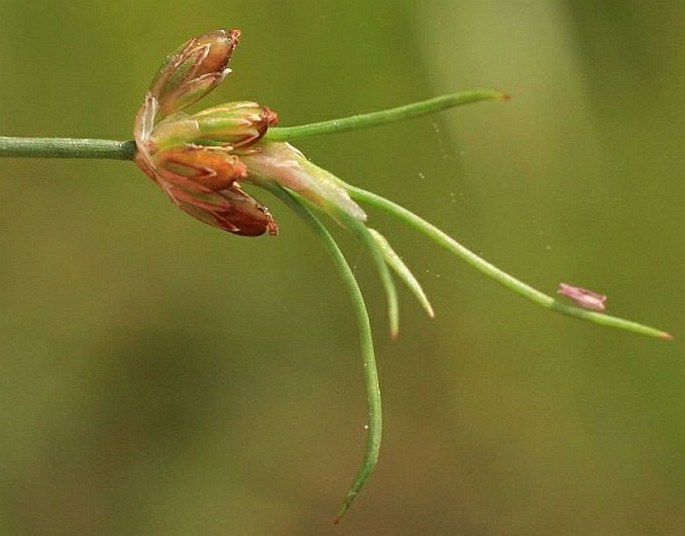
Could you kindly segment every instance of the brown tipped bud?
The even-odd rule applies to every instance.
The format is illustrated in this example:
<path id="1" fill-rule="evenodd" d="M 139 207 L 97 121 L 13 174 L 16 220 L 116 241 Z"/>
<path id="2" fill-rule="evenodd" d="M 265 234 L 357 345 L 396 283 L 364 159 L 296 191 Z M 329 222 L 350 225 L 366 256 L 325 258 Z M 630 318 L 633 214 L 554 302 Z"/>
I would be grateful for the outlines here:
<path id="1" fill-rule="evenodd" d="M 177 119 L 175 115 L 156 125 L 154 132 L 150 140 L 157 148 L 161 149 L 182 143 L 209 143 L 213 145 L 220 145 L 230 149 L 244 148 L 256 142 L 263 137 L 269 127 L 278 122 L 276 113 L 256 103 L 245 101 L 228 103 L 204 110 L 191 116 L 185 116 Z"/>
<path id="2" fill-rule="evenodd" d="M 207 193 L 191 192 L 179 190 L 173 199 L 180 208 L 190 215 L 203 222 L 238 235 L 247 236 L 258 236 L 267 232 L 271 235 L 276 235 L 278 231 L 278 225 L 273 219 L 267 208 L 245 192 L 237 183 L 233 183 L 229 188 L 216 192 Z"/>
<path id="3" fill-rule="evenodd" d="M 277 124 L 277 114 L 269 109 L 254 102 L 245 101 L 228 103 L 204 110 L 193 115 L 191 119 L 197 121 L 199 137 L 230 145 L 234 148 L 243 147 L 254 143 L 263 137 L 269 127 Z"/>
<path id="4" fill-rule="evenodd" d="M 154 157 L 156 166 L 162 176 L 172 181 L 176 176 L 188 179 L 202 188 L 212 191 L 218 191 L 228 188 L 237 180 L 246 177 L 248 168 L 235 156 L 220 148 L 187 145 L 180 147 L 176 147 L 156 153 Z"/>
<path id="5" fill-rule="evenodd" d="M 158 120 L 192 104 L 212 90 L 228 73 L 227 65 L 239 39 L 240 34 L 239 30 L 219 30 L 191 38 L 168 57 L 151 84 L 150 93 L 159 103 Z"/>

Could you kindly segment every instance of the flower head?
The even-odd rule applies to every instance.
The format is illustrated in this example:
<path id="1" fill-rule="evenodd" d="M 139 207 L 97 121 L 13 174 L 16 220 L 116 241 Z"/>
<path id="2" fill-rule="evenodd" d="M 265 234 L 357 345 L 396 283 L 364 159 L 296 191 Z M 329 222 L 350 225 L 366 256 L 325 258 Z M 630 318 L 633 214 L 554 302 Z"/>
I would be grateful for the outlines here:
<path id="1" fill-rule="evenodd" d="M 432 310 L 417 281 L 380 233 L 366 227 L 367 214 L 351 197 L 348 185 L 334 175 L 310 162 L 299 150 L 287 143 L 263 139 L 269 128 L 277 123 L 277 115 L 268 108 L 251 101 L 231 102 L 189 114 L 183 110 L 218 85 L 228 72 L 227 64 L 237 44 L 240 32 L 219 30 L 189 40 L 167 58 L 154 80 L 137 115 L 134 132 L 138 151 L 135 160 L 139 167 L 163 189 L 177 206 L 198 220 L 239 235 L 252 236 L 277 233 L 279 227 L 266 208 L 242 189 L 242 184 L 248 183 L 268 189 L 283 188 L 327 213 L 366 244 L 380 273 L 388 297 L 391 331 L 396 336 L 398 329 L 397 295 L 389 269 L 393 270 L 412 291 L 431 316 Z"/>
<path id="2" fill-rule="evenodd" d="M 253 102 L 235 102 L 218 106 L 190 115 L 180 111 L 213 89 L 228 73 L 226 65 L 237 43 L 239 30 L 225 31 L 221 30 L 191 39 L 169 56 L 154 80 L 137 115 L 134 133 L 138 150 L 135 160 L 139 167 L 163 189 L 177 206 L 201 221 L 239 235 L 256 236 L 265 233 L 276 234 L 279 228 L 267 209 L 243 190 L 239 182 L 248 178 L 248 169 L 238 156 L 252 153 L 251 147 L 263 137 L 269 127 L 277 122 L 277 114 Z"/>

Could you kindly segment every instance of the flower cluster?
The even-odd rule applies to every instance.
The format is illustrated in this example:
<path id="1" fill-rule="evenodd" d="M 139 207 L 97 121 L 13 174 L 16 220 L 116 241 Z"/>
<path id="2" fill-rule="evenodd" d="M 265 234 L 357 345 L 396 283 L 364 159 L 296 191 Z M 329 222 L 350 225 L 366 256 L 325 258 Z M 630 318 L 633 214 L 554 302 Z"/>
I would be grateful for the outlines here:
<path id="1" fill-rule="evenodd" d="M 396 291 L 389 270 L 393 270 L 415 295 L 432 317 L 432 309 L 417 281 L 380 233 L 366 227 L 367 213 L 349 196 L 351 187 L 329 172 L 315 165 L 290 143 L 268 140 L 267 130 L 277 122 L 277 115 L 268 108 L 249 101 L 233 102 L 217 106 L 192 114 L 183 111 L 218 85 L 231 70 L 226 67 L 241 35 L 238 30 L 220 30 L 190 39 L 167 58 L 154 79 L 136 118 L 134 133 L 137 146 L 135 161 L 140 168 L 159 185 L 180 208 L 201 221 L 239 235 L 256 236 L 266 233 L 277 234 L 278 226 L 266 207 L 245 192 L 240 184 L 249 183 L 272 191 L 282 189 L 322 210 L 366 244 L 379 271 L 388 297 L 391 333 L 398 333 L 398 312 Z"/>
<path id="2" fill-rule="evenodd" d="M 254 152 L 253 146 L 277 120 L 276 114 L 254 102 L 235 102 L 215 107 L 190 115 L 182 111 L 216 87 L 231 70 L 226 67 L 241 35 L 238 30 L 220 30 L 191 39 L 170 55 L 154 79 L 136 118 L 134 133 L 137 146 L 136 162 L 141 169 L 160 186 L 179 207 L 201 221 L 239 235 L 256 236 L 264 233 L 277 234 L 278 227 L 267 209 L 243 190 L 240 183 L 248 178 L 248 168 L 239 158 Z"/>
<path id="3" fill-rule="evenodd" d="M 251 101 L 232 102 L 207 109 L 191 115 L 182 111 L 216 87 L 231 70 L 226 67 L 241 35 L 239 30 L 220 30 L 190 39 L 168 58 L 154 79 L 136 118 L 134 133 L 137 146 L 136 164 L 159 185 L 180 208 L 201 221 L 239 235 L 256 236 L 266 233 L 277 234 L 279 228 L 267 208 L 244 191 L 240 184 L 247 182 L 262 186 L 272 183 L 278 183 L 327 211 L 342 224 L 347 216 L 363 222 L 367 216 L 331 174 L 308 161 L 299 151 L 287 143 L 263 140 L 268 128 L 276 124 L 278 116 L 268 108 Z"/>

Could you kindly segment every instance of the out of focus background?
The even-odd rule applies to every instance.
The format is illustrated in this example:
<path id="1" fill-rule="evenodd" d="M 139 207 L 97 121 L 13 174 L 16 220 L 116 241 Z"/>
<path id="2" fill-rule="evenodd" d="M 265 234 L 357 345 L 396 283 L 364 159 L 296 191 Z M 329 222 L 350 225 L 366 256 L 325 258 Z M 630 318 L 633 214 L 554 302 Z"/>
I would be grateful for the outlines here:
<path id="1" fill-rule="evenodd" d="M 260 1 L 32 2 L 5 0 L 0 8 L 0 135 L 130 138 L 134 116 L 155 71 L 168 53 L 190 36 L 226 26 L 244 31 L 229 77 L 202 105 L 253 98 L 277 111 L 284 126 L 377 110 L 458 90 L 493 87 L 512 94 L 510 103 L 481 103 L 410 122 L 297 143 L 311 159 L 344 179 L 399 201 L 510 273 L 552 294 L 561 280 L 608 294 L 608 311 L 674 332 L 672 344 L 607 329 L 542 310 L 475 272 L 409 229 L 369 209 L 372 225 L 382 230 L 421 279 L 438 315 L 431 321 L 403 291 L 400 340 L 389 340 L 381 286 L 363 248 L 332 225 L 365 289 L 375 330 L 386 418 L 383 448 L 377 472 L 339 528 L 331 523 L 362 457 L 366 409 L 355 323 L 344 289 L 317 238 L 291 213 L 266 193 L 257 193 L 282 225 L 279 237 L 240 238 L 203 225 L 176 209 L 156 186 L 129 162 L 2 159 L 0 165 L 0 532 L 5 535 L 535 535 L 678 535 L 685 522 L 685 286 L 682 281 L 685 154 L 685 6 L 682 2 L 518 1 Z"/>

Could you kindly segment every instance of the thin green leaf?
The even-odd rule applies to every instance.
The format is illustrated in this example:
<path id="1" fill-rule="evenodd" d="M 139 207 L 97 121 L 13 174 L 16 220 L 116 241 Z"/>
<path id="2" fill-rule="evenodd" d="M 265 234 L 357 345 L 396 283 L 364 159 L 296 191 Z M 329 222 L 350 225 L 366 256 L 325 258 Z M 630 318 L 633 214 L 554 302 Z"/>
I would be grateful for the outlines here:
<path id="1" fill-rule="evenodd" d="M 367 247 L 371 254 L 372 259 L 377 269 L 386 294 L 390 332 L 392 337 L 397 338 L 399 331 L 399 310 L 397 292 L 395 284 L 387 264 L 385 255 L 374 237 L 364 223 L 354 218 L 349 217 L 346 213 L 341 213 L 337 219 L 341 220 Z"/>
<path id="2" fill-rule="evenodd" d="M 434 311 L 421 286 L 413 274 L 403 261 L 399 255 L 394 251 L 385 237 L 375 229 L 370 228 L 369 230 L 382 252 L 387 263 L 415 296 L 422 306 L 428 315 L 432 318 L 434 317 Z"/>
<path id="3" fill-rule="evenodd" d="M 437 113 L 437 112 L 462 105 L 487 100 L 507 101 L 509 97 L 502 92 L 491 90 L 472 90 L 444 95 L 390 109 L 314 123 L 290 127 L 271 127 L 264 138 L 274 141 L 290 141 L 295 139 L 362 129 Z"/>
<path id="4" fill-rule="evenodd" d="M 321 239 L 346 287 L 353 306 L 359 332 L 368 410 L 368 433 L 364 457 L 352 484 L 334 521 L 337 525 L 348 510 L 373 473 L 378 460 L 382 434 L 382 413 L 381 396 L 370 321 L 361 290 L 350 267 L 336 242 L 317 217 L 294 195 L 275 183 L 263 185 L 298 214 Z"/>

